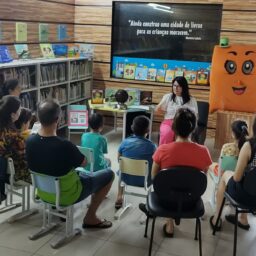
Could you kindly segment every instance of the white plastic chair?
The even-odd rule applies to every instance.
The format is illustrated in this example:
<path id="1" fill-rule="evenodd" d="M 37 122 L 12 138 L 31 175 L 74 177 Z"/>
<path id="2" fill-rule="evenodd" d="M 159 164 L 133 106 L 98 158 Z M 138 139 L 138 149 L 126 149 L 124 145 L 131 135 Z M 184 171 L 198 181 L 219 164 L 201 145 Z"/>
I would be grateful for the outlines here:
<path id="1" fill-rule="evenodd" d="M 94 170 L 94 153 L 93 149 L 85 147 L 77 146 L 77 147 L 80 151 L 86 158 L 87 160 L 87 164 L 90 164 L 90 172 L 93 172 Z M 76 170 L 78 171 L 85 172 L 85 169 L 82 167 L 77 167 Z"/>
<path id="2" fill-rule="evenodd" d="M 119 177 L 119 186 L 123 186 L 124 187 L 123 198 L 123 207 L 119 209 L 116 213 L 114 217 L 115 219 L 119 219 L 125 211 L 129 209 L 131 206 L 131 204 L 126 202 L 126 195 L 130 195 L 145 198 L 147 197 L 148 188 L 147 187 L 148 167 L 148 161 L 144 160 L 137 160 L 129 158 L 123 157 L 121 156 L 119 159 L 119 172 L 120 170 Z M 146 193 L 138 193 L 130 191 L 128 191 L 127 186 L 136 187 L 138 186 L 129 185 L 125 184 L 122 180 L 122 174 L 130 175 L 134 177 L 136 176 L 139 177 L 144 177 L 144 188 L 146 192 Z"/>
<path id="3" fill-rule="evenodd" d="M 51 247 L 55 249 L 68 242 L 74 237 L 81 234 L 81 230 L 77 228 L 75 230 L 73 227 L 73 216 L 74 210 L 73 205 L 65 206 L 61 206 L 60 203 L 61 192 L 60 187 L 60 181 L 61 177 L 55 177 L 41 174 L 37 173 L 31 171 L 32 180 L 33 186 L 33 196 L 35 203 L 43 203 L 43 224 L 41 228 L 38 232 L 34 234 L 29 236 L 29 239 L 35 240 L 43 236 L 58 226 L 58 223 L 52 221 L 52 216 L 56 216 L 64 218 L 66 222 L 65 236 L 63 236 L 51 243 Z M 38 198 L 35 191 L 39 189 L 41 191 L 48 193 L 55 194 L 55 203 L 50 203 L 46 201 L 42 198 Z"/>
<path id="4" fill-rule="evenodd" d="M 27 217 L 36 213 L 38 213 L 38 209 L 30 209 L 30 184 L 26 182 L 21 180 L 17 181 L 16 182 L 14 178 L 15 174 L 15 170 L 13 160 L 12 158 L 8 158 L 7 161 L 7 172 L 9 175 L 9 184 L 6 184 L 5 188 L 7 196 L 4 207 L 0 209 L 0 213 L 3 213 L 9 211 L 18 207 L 22 206 L 22 211 L 12 216 L 8 219 L 8 222 L 11 223 L 16 221 Z M 22 199 L 20 203 L 13 202 L 13 198 L 14 194 Z"/>

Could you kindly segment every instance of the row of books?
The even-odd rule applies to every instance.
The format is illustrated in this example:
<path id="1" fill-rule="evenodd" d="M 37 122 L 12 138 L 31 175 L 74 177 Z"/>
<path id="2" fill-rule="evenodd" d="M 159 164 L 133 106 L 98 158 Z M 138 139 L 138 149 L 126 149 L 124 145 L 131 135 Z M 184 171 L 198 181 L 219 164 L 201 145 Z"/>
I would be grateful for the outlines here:
<path id="1" fill-rule="evenodd" d="M 31 95 L 31 93 L 23 93 L 20 95 L 21 105 L 21 106 L 32 110 L 33 111 L 35 111 L 36 107 L 36 95 Z"/>
<path id="2" fill-rule="evenodd" d="M 90 81 L 84 81 L 80 82 L 72 83 L 70 86 L 70 100 L 72 100 L 84 98 L 89 98 L 91 94 L 91 85 Z"/>
<path id="3" fill-rule="evenodd" d="M 57 83 L 64 82 L 67 80 L 66 77 L 66 63 L 57 63 L 55 64 L 41 65 L 40 80 L 40 84 L 43 85 L 48 85 Z"/>
<path id="4" fill-rule="evenodd" d="M 61 107 L 61 112 L 59 122 L 59 126 L 62 126 L 67 124 L 67 109 L 68 108 L 64 107 L 62 109 Z"/>
<path id="5" fill-rule="evenodd" d="M 53 98 L 57 99 L 60 103 L 66 103 L 67 101 L 67 91 L 66 87 L 56 87 L 54 88 L 47 88 L 43 90 L 40 91 L 40 95 L 41 101 L 46 99 L 49 98 Z"/>
<path id="6" fill-rule="evenodd" d="M 209 84 L 209 71 L 207 70 L 200 70 L 196 71 L 192 70 L 186 70 L 178 69 L 174 70 L 168 69 L 163 69 L 149 68 L 145 66 L 143 67 L 138 66 L 134 64 L 131 64 L 117 63 L 114 75 L 117 78 L 133 79 L 138 80 L 142 80 L 162 82 L 172 82 L 173 79 L 177 76 L 185 76 L 188 81 L 189 84 L 200 84 L 204 85 Z"/>
<path id="7" fill-rule="evenodd" d="M 90 74 L 91 74 L 92 66 L 92 62 L 90 61 L 86 61 L 80 60 L 82 61 L 72 61 L 70 65 L 70 74 L 71 80 L 75 80 L 84 78 Z"/>

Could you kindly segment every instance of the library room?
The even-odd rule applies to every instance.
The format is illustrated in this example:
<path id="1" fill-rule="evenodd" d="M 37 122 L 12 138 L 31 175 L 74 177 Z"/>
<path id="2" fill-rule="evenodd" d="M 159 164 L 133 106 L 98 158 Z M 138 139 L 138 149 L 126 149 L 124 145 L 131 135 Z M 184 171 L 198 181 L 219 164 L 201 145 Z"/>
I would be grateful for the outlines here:
<path id="1" fill-rule="evenodd" d="M 255 236 L 256 226 L 256 87 L 256 33 L 255 29 L 256 1 L 252 0 L 157 0 L 123 1 L 101 0 L 2 0 L 0 7 L 0 255 L 7 256 L 120 256 L 208 256 L 231 255 L 256 256 Z"/>

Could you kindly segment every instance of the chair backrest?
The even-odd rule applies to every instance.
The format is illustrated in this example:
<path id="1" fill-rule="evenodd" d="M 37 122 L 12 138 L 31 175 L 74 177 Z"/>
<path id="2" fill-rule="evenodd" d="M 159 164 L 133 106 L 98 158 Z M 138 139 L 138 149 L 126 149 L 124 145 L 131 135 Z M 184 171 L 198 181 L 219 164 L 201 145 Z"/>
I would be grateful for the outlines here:
<path id="1" fill-rule="evenodd" d="M 94 168 L 94 150 L 91 148 L 84 147 L 78 146 L 77 147 L 84 156 L 86 157 L 87 161 L 87 165 L 91 166 L 90 167 L 90 171 L 93 172 Z"/>
<path id="2" fill-rule="evenodd" d="M 238 158 L 235 156 L 231 156 L 225 155 L 220 157 L 220 166 L 221 170 L 225 171 L 228 170 L 234 171 L 235 170 Z"/>
<path id="3" fill-rule="evenodd" d="M 246 172 L 243 182 L 243 187 L 244 189 L 249 195 L 254 196 L 256 197 L 256 167 L 255 168 L 247 172 Z"/>
<path id="4" fill-rule="evenodd" d="M 139 178 L 143 179 L 143 185 L 146 189 L 146 183 L 148 175 L 148 161 L 146 160 L 138 160 L 125 157 L 121 156 L 120 158 L 119 156 L 119 167 L 120 173 L 121 171 L 120 177 L 123 176 L 122 179 L 124 178 L 124 182 L 128 185 L 137 186 L 142 186 L 137 183 L 136 178 L 136 177 Z"/>
<path id="5" fill-rule="evenodd" d="M 198 125 L 201 126 L 207 127 L 208 120 L 209 108 L 209 104 L 208 102 L 198 101 L 197 100 L 198 110 Z"/>
<path id="6" fill-rule="evenodd" d="M 177 205 L 179 205 L 179 208 L 183 208 L 183 204 L 191 202 L 192 203 L 199 199 L 206 189 L 207 183 L 207 177 L 205 173 L 198 169 L 193 167 L 183 166 L 177 166 L 166 169 L 161 170 L 156 176 L 153 181 L 154 190 L 158 197 L 161 202 L 163 202 L 164 206 L 168 206 L 170 203 L 177 202 Z"/>

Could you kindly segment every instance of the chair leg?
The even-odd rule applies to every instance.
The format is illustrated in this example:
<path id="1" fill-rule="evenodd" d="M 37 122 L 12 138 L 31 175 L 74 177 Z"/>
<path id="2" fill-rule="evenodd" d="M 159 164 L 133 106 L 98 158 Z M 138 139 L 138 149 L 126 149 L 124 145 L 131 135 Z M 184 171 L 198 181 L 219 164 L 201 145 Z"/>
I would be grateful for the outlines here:
<path id="1" fill-rule="evenodd" d="M 198 240 L 198 219 L 196 219 L 196 224 L 195 231 L 195 235 L 194 240 Z"/>
<path id="2" fill-rule="evenodd" d="M 199 218 L 197 220 L 198 225 L 199 237 L 199 255 L 202 256 L 202 244 L 201 229 L 201 222 Z"/>
<path id="3" fill-rule="evenodd" d="M 237 232 L 238 218 L 238 210 L 236 207 L 235 218 L 235 224 L 234 237 L 233 252 L 233 256 L 236 256 L 237 244 Z"/>
<path id="4" fill-rule="evenodd" d="M 214 227 L 213 232 L 212 234 L 215 235 L 217 227 L 218 227 L 218 224 L 223 210 L 225 203 L 226 199 L 224 196 L 222 203 L 218 216 Z"/>
<path id="5" fill-rule="evenodd" d="M 149 217 L 148 215 L 146 221 L 145 230 L 144 237 L 146 238 L 147 237 L 148 225 L 149 221 Z"/>
<path id="6" fill-rule="evenodd" d="M 152 251 L 153 239 L 154 233 L 155 223 L 156 217 L 154 217 L 152 223 L 151 236 L 150 241 L 149 252 L 149 256 L 151 256 Z"/>

